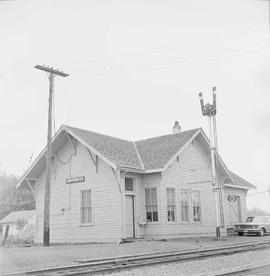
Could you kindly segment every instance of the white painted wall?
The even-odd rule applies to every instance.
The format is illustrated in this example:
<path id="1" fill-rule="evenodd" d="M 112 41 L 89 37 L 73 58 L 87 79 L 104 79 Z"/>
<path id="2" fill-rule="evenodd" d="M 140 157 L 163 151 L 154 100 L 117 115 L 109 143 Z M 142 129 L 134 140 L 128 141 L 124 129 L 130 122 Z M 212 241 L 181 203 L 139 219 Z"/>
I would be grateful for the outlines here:
<path id="1" fill-rule="evenodd" d="M 158 222 L 147 222 L 147 223 L 144 227 L 144 231 L 145 237 L 150 237 L 150 238 L 158 236 L 160 234 L 160 230 L 162 226 L 162 222 L 161 220 L 162 216 L 161 213 L 163 202 L 162 204 L 161 189 L 161 184 L 160 186 L 161 180 L 161 173 L 151 173 L 153 174 L 148 174 L 143 176 L 143 183 L 144 189 L 147 188 L 156 187 L 157 189 L 158 214 L 159 220 Z M 146 218 L 145 198 L 145 191 L 143 191 L 144 203 L 144 208 L 145 216 Z"/>
<path id="2" fill-rule="evenodd" d="M 147 227 L 146 233 L 150 236 L 154 235 L 156 237 L 175 237 L 186 236 L 195 234 L 195 228 L 190 217 L 190 223 L 184 223 L 180 221 L 180 189 L 187 189 L 200 191 L 202 214 L 202 223 L 198 225 L 199 233 L 205 235 L 210 235 L 215 233 L 216 218 L 215 209 L 215 201 L 211 183 L 207 182 L 198 183 L 191 184 L 191 182 L 207 181 L 211 180 L 211 170 L 209 160 L 209 155 L 204 149 L 199 141 L 195 139 L 194 143 L 190 144 L 179 156 L 179 161 L 175 160 L 166 171 L 162 173 L 159 187 L 160 203 L 159 209 L 160 211 L 160 222 Z M 167 199 L 166 188 L 171 187 L 175 188 L 176 196 L 176 222 L 167 222 Z M 190 207 L 191 209 L 191 196 L 190 198 Z M 190 209 L 190 215 L 192 210 Z"/>
<path id="3" fill-rule="evenodd" d="M 77 153 L 72 158 L 70 163 L 65 165 L 60 163 L 57 159 L 54 160 L 51 192 L 51 243 L 95 242 L 118 241 L 121 237 L 121 198 L 118 185 L 112 170 L 106 163 L 99 159 L 98 174 L 86 148 L 77 141 Z M 195 236 L 195 227 L 190 217 L 190 223 L 181 223 L 180 218 L 180 188 L 200 191 L 202 214 L 202 223 L 198 225 L 199 235 L 215 235 L 216 219 L 214 194 L 212 190 L 211 178 L 210 156 L 197 138 L 179 155 L 179 161 L 175 160 L 165 172 L 142 175 L 134 173 L 125 174 L 129 177 L 134 177 L 135 183 L 134 201 L 135 205 L 135 233 L 136 237 L 160 238 L 190 236 Z M 94 223 L 90 226 L 80 226 L 80 190 L 92 188 L 93 193 Z M 139 221 L 146 220 L 145 201 L 145 187 L 157 187 L 159 220 L 160 221 L 139 225 Z M 37 218 L 36 243 L 42 243 L 43 237 L 43 215 L 45 172 L 44 171 L 37 181 Z M 176 192 L 176 222 L 167 222 L 167 198 L 166 187 L 174 187 Z M 59 158 L 63 161 L 68 160 L 73 150 L 68 141 L 58 153 Z M 242 219 L 246 218 L 246 195 L 243 190 L 233 189 L 233 192 L 241 196 Z M 85 183 L 64 184 L 67 177 L 85 176 Z M 224 196 L 224 208 L 226 225 L 228 225 L 228 208 L 225 194 Z M 123 213 L 123 235 L 125 238 L 125 207 Z M 123 207 L 125 205 L 125 193 L 123 188 Z M 230 189 L 226 189 L 226 193 L 232 192 Z M 124 186 L 124 179 L 122 179 L 122 189 Z M 221 171 L 218 176 L 222 178 Z M 192 206 L 190 197 L 190 208 Z M 191 182 L 200 182 L 195 184 Z"/>
<path id="4" fill-rule="evenodd" d="M 65 165 L 60 163 L 55 157 L 53 164 L 53 168 L 51 192 L 51 243 L 64 243 L 110 241 L 118 241 L 121 235 L 120 210 L 120 192 L 115 177 L 111 168 L 99 158 L 98 167 L 98 173 L 96 173 L 96 168 L 85 147 L 77 142 L 76 147 L 76 155 L 72 157 L 71 162 Z M 80 190 L 91 188 L 93 193 L 93 225 L 89 226 L 82 226 L 80 223 Z M 43 237 L 43 221 L 44 199 L 44 193 L 45 173 L 44 171 L 37 181 L 37 218 L 36 243 L 42 243 Z M 68 160 L 73 150 L 68 141 L 59 152 L 58 155 L 62 162 Z M 85 182 L 68 184 L 65 183 L 65 179 L 71 177 L 77 176 L 85 176 Z"/>

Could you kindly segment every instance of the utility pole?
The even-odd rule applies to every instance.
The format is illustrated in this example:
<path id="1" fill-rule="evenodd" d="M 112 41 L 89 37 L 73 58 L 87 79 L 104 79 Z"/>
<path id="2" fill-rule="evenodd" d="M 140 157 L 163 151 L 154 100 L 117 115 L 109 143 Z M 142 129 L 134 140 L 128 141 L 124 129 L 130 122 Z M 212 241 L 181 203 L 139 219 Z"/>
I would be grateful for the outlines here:
<path id="1" fill-rule="evenodd" d="M 216 88 L 214 87 L 212 88 L 213 100 L 213 104 L 206 103 L 208 104 L 204 105 L 202 93 L 199 93 L 202 115 L 208 117 L 209 125 L 210 150 L 211 154 L 212 181 L 213 189 L 215 195 L 216 215 L 216 236 L 220 238 L 220 228 L 224 226 L 224 216 L 222 194 L 222 184 L 218 181 L 216 173 L 216 166 L 218 159 L 218 155 L 217 148 L 218 150 L 217 140 L 216 117 Z"/>
<path id="2" fill-rule="evenodd" d="M 268 190 L 269 202 L 270 204 L 270 184 L 268 184 Z M 269 208 L 269 210 L 270 210 L 270 209 Z"/>
<path id="3" fill-rule="evenodd" d="M 50 244 L 50 201 L 51 179 L 52 156 L 52 104 L 54 89 L 54 78 L 56 75 L 66 77 L 69 75 L 53 68 L 40 65 L 36 65 L 35 68 L 44 72 L 48 73 L 49 81 L 49 95 L 48 118 L 48 126 L 47 139 L 46 174 L 45 190 L 44 205 L 44 221 L 43 242 L 43 246 L 47 248 Z"/>

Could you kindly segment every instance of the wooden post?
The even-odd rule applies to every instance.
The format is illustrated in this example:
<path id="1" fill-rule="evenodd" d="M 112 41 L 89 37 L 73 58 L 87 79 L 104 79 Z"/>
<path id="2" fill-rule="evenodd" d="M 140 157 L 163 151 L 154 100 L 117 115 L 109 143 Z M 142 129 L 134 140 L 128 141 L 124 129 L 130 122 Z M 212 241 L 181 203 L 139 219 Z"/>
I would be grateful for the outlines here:
<path id="1" fill-rule="evenodd" d="M 48 67 L 37 65 L 35 68 L 46 72 L 49 73 L 49 95 L 48 118 L 48 126 L 47 139 L 46 174 L 45 190 L 44 205 L 44 219 L 43 242 L 43 246 L 48 247 L 50 244 L 50 199 L 51 181 L 52 159 L 52 104 L 54 89 L 54 79 L 55 75 L 58 75 L 64 77 L 68 76 L 69 75 L 58 70 Z"/>
<path id="2" fill-rule="evenodd" d="M 49 246 L 50 242 L 50 197 L 51 179 L 51 175 L 52 153 L 52 104 L 53 92 L 54 80 L 54 76 L 51 72 L 49 78 L 50 83 L 49 96 L 48 118 L 48 127 L 47 140 L 46 173 L 45 193 L 44 204 L 44 225 L 43 244 L 45 246 Z"/>

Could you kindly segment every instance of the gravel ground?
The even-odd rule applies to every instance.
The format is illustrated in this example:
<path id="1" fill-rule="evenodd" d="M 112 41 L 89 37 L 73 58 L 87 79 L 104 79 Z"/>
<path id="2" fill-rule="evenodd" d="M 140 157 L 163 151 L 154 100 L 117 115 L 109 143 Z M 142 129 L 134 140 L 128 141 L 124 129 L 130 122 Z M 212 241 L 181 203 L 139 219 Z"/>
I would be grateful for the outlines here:
<path id="1" fill-rule="evenodd" d="M 270 263 L 270 249 L 265 250 L 254 251 L 239 253 L 227 256 L 220 256 L 201 260 L 183 261 L 179 262 L 160 265 L 151 266 L 118 272 L 109 274 L 115 276 L 175 276 L 173 275 L 182 276 L 198 276 L 196 275 L 205 276 L 212 276 L 222 272 L 229 272 L 233 270 L 255 265 L 268 264 Z M 270 270 L 269 273 L 270 276 Z"/>
<path id="2" fill-rule="evenodd" d="M 115 256 L 122 256 L 136 254 L 189 250 L 196 249 L 202 249 L 212 247 L 217 247 L 257 241 L 258 242 L 270 240 L 270 236 L 260 237 L 253 236 L 239 237 L 232 237 L 224 238 L 218 241 L 213 238 L 201 238 L 198 243 L 193 239 L 176 239 L 165 241 L 151 241 L 139 240 L 135 242 L 116 245 L 112 243 L 102 244 L 64 245 L 56 245 L 46 248 L 40 246 L 26 247 L 16 247 L 14 246 L 0 247 L 0 275 L 4 272 L 25 271 L 76 264 L 80 260 L 85 260 L 108 257 Z"/>

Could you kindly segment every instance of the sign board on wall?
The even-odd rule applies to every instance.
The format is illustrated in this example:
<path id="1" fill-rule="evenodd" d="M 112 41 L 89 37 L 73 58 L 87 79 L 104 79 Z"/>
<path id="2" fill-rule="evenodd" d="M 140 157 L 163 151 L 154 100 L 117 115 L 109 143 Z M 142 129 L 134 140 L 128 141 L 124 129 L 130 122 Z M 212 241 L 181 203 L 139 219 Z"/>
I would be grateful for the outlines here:
<path id="1" fill-rule="evenodd" d="M 85 180 L 85 176 L 77 176 L 79 177 L 66 178 L 66 181 L 65 179 L 66 184 L 76 183 L 80 182 L 84 182 Z"/>

